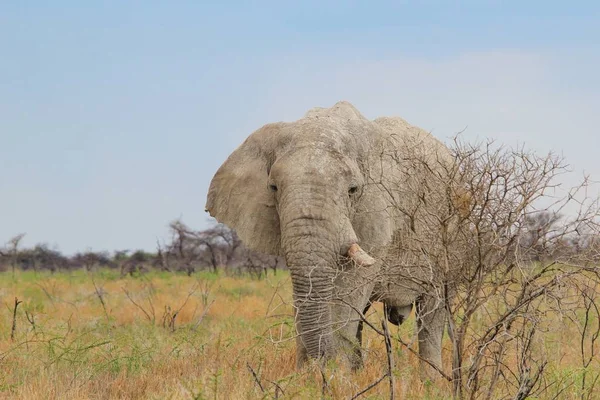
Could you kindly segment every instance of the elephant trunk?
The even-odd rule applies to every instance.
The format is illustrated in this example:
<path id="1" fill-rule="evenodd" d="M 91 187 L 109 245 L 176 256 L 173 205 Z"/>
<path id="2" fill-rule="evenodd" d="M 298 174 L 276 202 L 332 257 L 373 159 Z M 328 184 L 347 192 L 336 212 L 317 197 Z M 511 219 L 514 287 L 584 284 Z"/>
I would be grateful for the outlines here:
<path id="1" fill-rule="evenodd" d="M 299 346 L 299 366 L 307 358 L 332 358 L 336 353 L 332 322 L 332 302 L 335 296 L 334 282 L 337 271 L 336 267 L 341 251 L 339 211 L 334 209 L 334 205 L 328 204 L 326 191 L 316 191 L 298 186 L 283 193 L 280 205 L 281 244 L 291 275 L 296 313 L 296 324 Z"/>
<path id="2" fill-rule="evenodd" d="M 330 200 L 335 196 L 323 188 L 319 190 L 301 185 L 295 185 L 282 192 L 279 205 L 281 244 L 292 279 L 299 349 L 299 366 L 307 358 L 330 358 L 336 356 L 341 342 L 338 338 L 341 318 L 347 324 L 345 317 L 347 313 L 340 308 L 340 301 L 349 301 L 346 291 L 339 293 L 335 286 L 340 284 L 340 270 L 337 266 L 341 256 L 348 256 L 359 266 L 367 267 L 374 264 L 374 260 L 358 246 L 356 235 L 348 218 L 338 204 Z M 338 333 L 334 339 L 334 331 Z M 337 296 L 342 296 L 341 300 Z"/>
<path id="3" fill-rule="evenodd" d="M 307 356 L 311 358 L 330 357 L 334 353 L 331 322 L 332 322 L 330 305 L 334 295 L 334 283 L 335 274 L 334 264 L 336 259 L 334 253 L 324 248 L 323 243 L 314 237 L 301 235 L 302 228 L 288 228 L 287 233 L 282 238 L 284 242 L 292 242 L 286 250 L 286 261 L 290 270 L 291 274 L 296 312 L 296 327 Z"/>
<path id="4" fill-rule="evenodd" d="M 292 272 L 292 277 L 294 296 L 294 302 L 296 309 L 296 321 L 298 333 L 307 356 L 311 358 L 328 358 L 334 354 L 332 331 L 332 320 L 330 306 L 333 295 L 332 275 L 329 267 L 314 265 L 301 267 L 297 265 L 292 268 L 292 271 L 299 271 L 299 276 Z M 304 274 L 311 275 L 307 281 Z"/>
<path id="5" fill-rule="evenodd" d="M 340 254 L 338 249 L 327 248 L 326 241 L 316 239 L 321 236 L 317 234 L 313 236 L 301 236 L 291 241 L 294 247 L 286 252 L 286 258 L 291 274 L 296 312 L 296 325 L 300 343 L 305 353 L 300 357 L 317 358 L 328 358 L 335 357 L 347 343 L 349 337 L 351 342 L 356 335 L 356 329 L 344 340 L 340 341 L 338 337 L 334 338 L 334 331 L 339 335 L 346 329 L 354 325 L 348 324 L 352 319 L 351 312 L 344 300 L 353 303 L 356 299 L 347 297 L 346 291 L 338 292 L 335 287 L 343 273 L 335 267 Z M 375 260 L 371 257 L 354 242 L 345 254 L 354 261 L 359 268 L 367 268 L 375 264 Z M 350 290 L 356 297 L 361 292 L 354 287 L 342 283 L 343 287 Z M 355 348 L 346 354 L 352 358 L 352 365 L 357 364 Z M 285 238 L 289 240 L 297 231 L 289 227 Z M 363 302 L 359 301 L 358 307 L 362 307 L 369 297 L 367 293 Z M 304 360 L 300 359 L 298 365 L 302 364 Z"/>

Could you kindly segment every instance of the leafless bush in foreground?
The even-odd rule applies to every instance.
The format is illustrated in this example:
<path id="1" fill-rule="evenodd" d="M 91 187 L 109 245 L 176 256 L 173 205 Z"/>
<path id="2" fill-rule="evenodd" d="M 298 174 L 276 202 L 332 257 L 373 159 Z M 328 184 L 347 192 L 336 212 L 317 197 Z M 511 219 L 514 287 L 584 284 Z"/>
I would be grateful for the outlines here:
<path id="1" fill-rule="evenodd" d="M 559 395 L 566 386 L 577 384 L 582 398 L 598 396 L 599 367 L 593 356 L 597 353 L 600 331 L 597 298 L 600 279 L 598 266 L 598 200 L 587 196 L 592 184 L 587 178 L 571 190 L 564 190 L 558 181 L 569 170 L 563 159 L 553 154 L 541 157 L 522 149 L 507 149 L 490 143 L 469 145 L 457 138 L 454 143 L 452 160 L 418 154 L 398 156 L 396 160 L 403 173 L 397 176 L 418 176 L 423 179 L 378 182 L 390 193 L 404 200 L 395 203 L 398 212 L 406 218 L 408 228 L 395 244 L 399 260 L 383 267 L 382 279 L 403 282 L 395 290 L 417 287 L 424 288 L 427 297 L 446 313 L 452 357 L 450 372 L 442 374 L 452 383 L 455 398 L 488 399 Z M 559 328 L 570 332 L 573 327 L 580 337 L 572 337 L 572 346 L 581 347 L 581 371 L 568 382 L 558 382 L 550 372 L 555 366 L 548 364 L 547 352 L 560 335 Z"/>

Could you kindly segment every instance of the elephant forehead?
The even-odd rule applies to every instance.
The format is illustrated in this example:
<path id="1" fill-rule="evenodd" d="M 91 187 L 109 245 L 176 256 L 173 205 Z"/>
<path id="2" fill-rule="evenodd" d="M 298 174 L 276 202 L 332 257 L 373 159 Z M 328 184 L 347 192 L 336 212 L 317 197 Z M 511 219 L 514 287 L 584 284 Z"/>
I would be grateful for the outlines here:
<path id="1" fill-rule="evenodd" d="M 353 171 L 353 167 L 350 158 L 341 153 L 336 151 L 332 151 L 330 147 L 320 147 L 316 145 L 297 147 L 292 149 L 275 163 L 273 171 L 276 175 L 283 175 L 291 177 L 298 176 L 326 177 L 331 178 L 350 175 Z"/>
<path id="2" fill-rule="evenodd" d="M 353 159 L 364 153 L 370 147 L 375 126 L 367 121 L 347 121 L 343 124 L 335 120 L 305 120 L 286 126 L 285 133 L 282 142 L 283 146 L 279 148 L 280 155 L 306 148 L 312 148 L 315 152 L 315 156 L 319 157 L 323 154 L 318 152 L 320 150 L 332 153 L 337 153 Z"/>

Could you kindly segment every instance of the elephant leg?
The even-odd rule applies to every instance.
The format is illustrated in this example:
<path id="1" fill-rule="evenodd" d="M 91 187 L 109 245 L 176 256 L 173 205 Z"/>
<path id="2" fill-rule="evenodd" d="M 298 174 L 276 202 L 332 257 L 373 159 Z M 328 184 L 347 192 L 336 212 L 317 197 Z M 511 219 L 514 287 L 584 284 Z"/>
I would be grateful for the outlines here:
<path id="1" fill-rule="evenodd" d="M 338 318 L 339 323 L 335 335 L 337 346 L 341 351 L 341 354 L 345 354 L 344 360 L 348 361 L 348 366 L 353 370 L 357 370 L 363 367 L 362 348 L 362 336 L 363 322 L 355 311 L 350 311 L 346 308 L 340 306 L 337 310 L 334 306 L 335 314 Z M 359 309 L 364 309 L 365 306 L 361 306 Z"/>
<path id="2" fill-rule="evenodd" d="M 363 326 L 364 324 L 362 320 L 361 320 L 358 325 L 356 336 L 358 344 L 362 347 L 362 336 Z M 366 314 L 371 307 L 372 304 L 369 302 L 363 311 L 363 316 L 366 316 Z"/>
<path id="3" fill-rule="evenodd" d="M 416 301 L 416 311 L 418 335 L 420 357 L 440 369 L 442 368 L 442 360 L 441 356 L 443 331 L 445 326 L 446 316 L 442 303 L 437 299 L 428 296 L 427 298 L 421 298 Z M 421 359 L 420 366 L 421 380 L 435 380 L 440 376 L 436 369 L 426 362 Z"/>
<path id="4" fill-rule="evenodd" d="M 300 335 L 296 335 L 296 367 L 297 369 L 301 369 L 308 360 L 308 354 Z"/>
<path id="5" fill-rule="evenodd" d="M 389 322 L 397 326 L 401 324 L 409 317 L 412 310 L 412 305 L 404 306 L 391 306 L 384 303 L 384 310 L 386 318 Z M 356 350 L 356 355 L 357 359 L 363 359 L 362 348 L 362 335 L 364 323 L 362 320 L 358 323 L 358 327 L 356 335 L 357 342 L 359 346 Z M 363 311 L 363 315 L 366 316 L 367 312 L 371 307 L 373 303 L 369 302 Z"/>
<path id="6" fill-rule="evenodd" d="M 358 323 L 358 328 L 356 333 L 356 337 L 359 348 L 357 348 L 357 357 L 361 358 L 362 360 L 362 336 L 363 328 L 364 324 L 362 320 Z M 366 315 L 372 304 L 370 301 L 366 306 L 363 311 L 363 316 L 367 316 Z"/>

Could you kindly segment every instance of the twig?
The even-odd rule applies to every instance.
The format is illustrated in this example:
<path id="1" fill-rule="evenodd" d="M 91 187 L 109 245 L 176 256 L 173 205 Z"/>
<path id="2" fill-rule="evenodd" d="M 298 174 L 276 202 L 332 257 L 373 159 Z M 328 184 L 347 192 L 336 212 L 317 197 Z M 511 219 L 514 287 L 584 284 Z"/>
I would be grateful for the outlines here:
<path id="1" fill-rule="evenodd" d="M 21 304 L 22 303 L 16 296 L 15 299 L 13 311 L 13 316 L 11 332 L 11 341 L 14 341 L 15 338 L 16 326 L 17 309 L 20 303 Z"/>
<path id="2" fill-rule="evenodd" d="M 143 307 L 133 300 L 128 291 L 124 288 L 122 288 L 127 297 L 136 307 L 142 311 L 149 321 L 150 322 L 154 324 L 154 320 L 153 318 Z"/>
<path id="3" fill-rule="evenodd" d="M 204 309 L 198 320 L 192 328 L 192 330 L 196 331 L 205 316 L 214 302 L 215 302 L 214 298 Z"/>
<path id="4" fill-rule="evenodd" d="M 322 379 L 322 396 L 325 396 L 326 393 L 329 392 L 329 387 L 325 374 L 323 367 L 320 363 L 318 366 Z"/>
<path id="5" fill-rule="evenodd" d="M 275 400 L 277 400 L 279 397 L 279 393 L 280 391 L 282 395 L 285 395 L 285 391 L 283 389 L 277 382 L 273 381 L 267 381 L 271 383 L 275 386 L 275 397 L 274 395 Z"/>
<path id="6" fill-rule="evenodd" d="M 47 288 L 42 285 L 36 282 L 36 286 L 40 287 L 40 288 L 48 298 L 54 307 L 55 305 L 56 307 L 56 301 L 54 300 L 58 300 L 58 301 L 69 305 L 76 309 L 77 309 L 77 305 L 75 303 L 67 301 L 54 295 L 49 292 Z"/>
<path id="7" fill-rule="evenodd" d="M 393 372 L 394 364 L 392 350 L 391 339 L 390 334 L 388 329 L 387 320 L 384 315 L 381 323 L 384 334 L 385 343 L 387 356 L 388 368 L 387 375 L 389 379 L 390 389 L 390 400 L 395 400 L 394 385 L 394 377 Z"/>
<path id="8" fill-rule="evenodd" d="M 246 365 L 248 369 L 251 373 L 253 376 L 256 383 L 260 389 L 262 393 L 265 393 L 265 391 L 256 373 L 248 362 L 247 361 Z"/>
<path id="9" fill-rule="evenodd" d="M 170 322 L 170 326 L 173 333 L 175 330 L 175 322 L 176 318 L 188 302 L 191 296 L 197 291 L 199 284 L 200 283 L 197 283 L 191 287 L 186 298 L 182 304 L 171 316 Z"/>
<path id="10" fill-rule="evenodd" d="M 383 375 L 382 375 L 379 379 L 372 383 L 364 389 L 352 397 L 350 400 L 354 400 L 358 398 L 367 392 L 375 387 L 380 383 L 388 376 L 387 373 Z"/>
<path id="11" fill-rule="evenodd" d="M 36 327 L 34 318 L 34 314 L 27 311 L 25 311 L 25 314 L 27 319 L 30 323 L 35 334 L 36 330 Z"/>
<path id="12" fill-rule="evenodd" d="M 93 274 L 91 278 L 94 286 L 97 297 L 98 297 L 103 308 L 104 313 L 108 324 L 110 323 L 110 321 L 108 313 L 105 302 L 104 301 L 102 291 L 98 287 L 93 276 Z"/>

